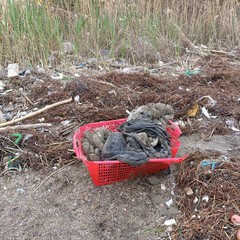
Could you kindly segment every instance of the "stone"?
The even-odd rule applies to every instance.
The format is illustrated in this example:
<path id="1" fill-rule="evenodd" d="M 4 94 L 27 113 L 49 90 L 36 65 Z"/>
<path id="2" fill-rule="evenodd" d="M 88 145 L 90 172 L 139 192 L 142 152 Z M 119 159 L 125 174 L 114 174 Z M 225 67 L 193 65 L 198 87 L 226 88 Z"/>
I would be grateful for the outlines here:
<path id="1" fill-rule="evenodd" d="M 161 180 L 156 176 L 152 175 L 152 176 L 147 177 L 147 181 L 152 185 L 157 185 L 161 183 Z"/>

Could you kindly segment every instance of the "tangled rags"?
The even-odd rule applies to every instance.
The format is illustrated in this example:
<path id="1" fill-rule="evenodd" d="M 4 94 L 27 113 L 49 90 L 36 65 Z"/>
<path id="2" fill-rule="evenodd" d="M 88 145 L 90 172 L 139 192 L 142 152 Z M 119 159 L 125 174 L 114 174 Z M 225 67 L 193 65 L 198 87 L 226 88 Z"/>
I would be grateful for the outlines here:
<path id="1" fill-rule="evenodd" d="M 141 165 L 147 162 L 151 158 L 165 158 L 171 157 L 170 139 L 165 127 L 168 123 L 168 120 L 173 119 L 174 113 L 173 108 L 169 105 L 158 103 L 149 103 L 149 104 L 141 106 L 133 110 L 126 122 L 121 125 L 116 129 L 120 132 L 112 132 L 104 128 L 97 129 L 93 132 L 89 131 L 85 131 L 82 143 L 83 149 L 89 160 L 93 161 L 106 160 L 118 160 L 133 166 Z"/>
<path id="2" fill-rule="evenodd" d="M 168 120 L 173 120 L 174 116 L 174 111 L 172 107 L 170 105 L 161 103 L 160 102 L 158 103 L 149 103 L 136 108 L 131 112 L 127 119 L 127 121 L 138 118 L 142 118 L 151 119 L 155 121 L 160 121 L 162 125 L 166 126 L 168 124 Z"/>
<path id="3" fill-rule="evenodd" d="M 108 160 L 118 160 L 129 164 L 130 165 L 141 165 L 147 162 L 151 158 L 162 158 L 171 156 L 170 141 L 169 137 L 166 131 L 162 125 L 158 124 L 153 121 L 149 119 L 141 118 L 137 118 L 126 122 L 119 126 L 118 129 L 121 132 L 114 133 L 110 133 L 104 146 L 102 151 L 102 155 L 103 159 Z"/>

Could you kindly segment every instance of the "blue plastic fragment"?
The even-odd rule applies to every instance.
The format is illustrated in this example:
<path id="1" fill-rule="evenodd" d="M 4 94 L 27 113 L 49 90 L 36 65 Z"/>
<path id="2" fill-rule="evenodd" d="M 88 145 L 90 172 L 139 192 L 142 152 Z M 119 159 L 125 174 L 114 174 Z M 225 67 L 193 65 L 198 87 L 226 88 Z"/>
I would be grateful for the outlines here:
<path id="1" fill-rule="evenodd" d="M 185 75 L 189 76 L 196 75 L 201 73 L 201 70 L 199 69 L 195 69 L 197 70 L 187 70 L 185 71 Z"/>
<path id="2" fill-rule="evenodd" d="M 212 170 L 214 170 L 217 166 L 218 164 L 219 166 L 219 162 L 217 162 L 205 160 L 206 161 L 202 161 L 201 164 L 202 167 L 205 167 L 210 165 Z"/>

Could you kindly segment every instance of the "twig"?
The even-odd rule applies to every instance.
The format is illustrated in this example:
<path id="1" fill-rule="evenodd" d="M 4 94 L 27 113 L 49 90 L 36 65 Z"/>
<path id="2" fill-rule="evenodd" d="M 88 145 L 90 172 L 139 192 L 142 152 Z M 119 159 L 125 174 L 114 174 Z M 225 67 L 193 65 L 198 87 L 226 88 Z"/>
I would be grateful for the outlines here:
<path id="1" fill-rule="evenodd" d="M 51 123 L 40 123 L 36 124 L 31 124 L 21 125 L 11 126 L 0 128 L 0 132 L 5 132 L 15 130 L 27 129 L 34 128 L 49 127 L 53 126 L 52 125 Z"/>
<path id="2" fill-rule="evenodd" d="M 21 91 L 20 92 L 25 99 L 32 105 L 34 105 L 32 101 Z"/>
<path id="3" fill-rule="evenodd" d="M 41 113 L 52 108 L 63 104 L 70 103 L 72 100 L 72 98 L 70 98 L 59 102 L 53 103 L 55 104 L 48 105 L 43 108 L 38 110 L 35 112 L 33 112 L 25 116 L 3 123 L 0 124 L 0 127 L 2 127 L 14 124 L 14 123 L 19 122 L 28 118 L 32 117 Z"/>
<path id="4" fill-rule="evenodd" d="M 37 186 L 33 192 L 33 193 L 37 191 L 43 184 L 55 174 L 60 172 L 64 170 L 65 170 L 66 167 L 73 164 L 77 162 L 76 160 L 73 161 L 67 164 L 61 168 L 56 171 L 52 173 L 47 177 Z"/>

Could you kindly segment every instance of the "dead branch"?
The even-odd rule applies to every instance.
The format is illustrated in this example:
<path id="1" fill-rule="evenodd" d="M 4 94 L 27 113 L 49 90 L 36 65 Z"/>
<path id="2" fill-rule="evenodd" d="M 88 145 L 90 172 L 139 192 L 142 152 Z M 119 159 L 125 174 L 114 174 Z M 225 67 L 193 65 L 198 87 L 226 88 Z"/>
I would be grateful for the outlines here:
<path id="1" fill-rule="evenodd" d="M 45 111 L 55 107 L 61 105 L 68 103 L 70 103 L 72 100 L 72 98 L 70 98 L 59 102 L 53 103 L 55 104 L 48 105 L 43 108 L 38 110 L 35 112 L 33 112 L 27 115 L 10 121 L 3 123 L 0 124 L 0 127 L 3 127 L 8 126 L 21 121 L 37 115 Z"/>
<path id="2" fill-rule="evenodd" d="M 26 129 L 39 128 L 46 127 L 50 127 L 53 125 L 50 123 L 39 123 L 37 124 L 31 124 L 21 125 L 11 126 L 0 128 L 0 132 L 6 132 L 14 130 L 21 130 Z"/>

